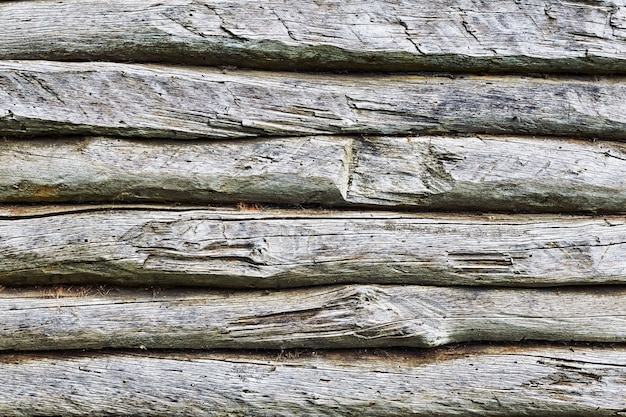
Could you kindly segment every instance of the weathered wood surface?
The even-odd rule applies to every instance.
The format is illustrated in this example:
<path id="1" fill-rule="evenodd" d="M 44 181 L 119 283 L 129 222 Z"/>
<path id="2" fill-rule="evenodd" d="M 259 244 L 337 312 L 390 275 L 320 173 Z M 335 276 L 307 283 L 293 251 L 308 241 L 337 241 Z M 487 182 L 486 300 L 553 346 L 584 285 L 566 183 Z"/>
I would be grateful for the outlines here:
<path id="1" fill-rule="evenodd" d="M 626 148 L 621 143 L 577 141 L 561 139 L 481 136 L 457 138 L 432 136 L 414 137 L 378 137 L 360 138 L 315 136 L 231 141 L 153 141 L 106 138 L 23 140 L 0 141 L 0 202 L 140 202 L 227 203 L 320 204 L 336 206 L 397 206 L 450 210 L 516 210 L 554 212 L 622 212 L 626 210 Z"/>
<path id="2" fill-rule="evenodd" d="M 296 136 L 322 134 L 354 134 L 407 135 L 415 133 L 472 133 L 552 135 L 626 140 L 626 116 L 623 99 L 626 95 L 626 78 L 572 79 L 546 79 L 515 76 L 465 76 L 455 79 L 445 77 L 396 75 L 375 75 L 361 76 L 277 73 L 238 71 L 226 74 L 214 69 L 187 69 L 175 67 L 108 63 L 57 63 L 42 61 L 0 62 L 0 136 L 55 135 L 114 135 L 153 138 L 234 138 L 264 136 Z"/>
<path id="3" fill-rule="evenodd" d="M 626 342 L 626 288 L 492 289 L 463 287 L 379 286 L 354 286 L 291 290 L 278 292 L 241 292 L 231 293 L 201 290 L 127 290 L 83 286 L 46 288 L 37 290 L 5 289 L 0 294 L 0 350 L 44 350 L 122 348 L 165 349 L 205 349 L 210 348 L 266 349 L 311 348 L 434 347 L 452 343 L 498 341 L 516 342 L 522 340 L 597 342 Z"/>
<path id="4" fill-rule="evenodd" d="M 509 0 L 493 2 L 475 0 L 399 1 L 379 0 L 364 2 L 358 0 L 320 3 L 313 0 L 268 1 L 176 0 L 149 2 L 134 0 L 94 0 L 90 1 L 37 1 L 0 3 L 0 59 L 21 59 L 155 61 L 207 65 L 231 65 L 269 69 L 378 70 L 388 71 L 443 70 L 480 71 L 626 73 L 626 9 L 623 2 L 618 0 L 570 1 Z"/>
<path id="5" fill-rule="evenodd" d="M 11 285 L 63 282 L 78 283 L 201 285 L 232 287 L 286 287 L 338 283 L 413 283 L 443 285 L 509 285 L 518 286 L 622 283 L 626 281 L 626 222 L 623 216 L 573 217 L 553 215 L 444 215 L 368 212 L 288 211 L 170 210 L 98 210 L 79 212 L 41 214 L 37 208 L 31 212 L 27 207 L 16 211 L 22 217 L 5 217 L 0 222 L 0 284 Z"/>
<path id="6" fill-rule="evenodd" d="M 307 352 L 300 354 L 189 353 L 101 354 L 87 353 L 31 355 L 2 355 L 0 369 L 3 387 L 0 391 L 0 411 L 3 415 L 22 416 L 43 415 L 88 416 L 133 415 L 187 416 L 192 415 L 221 416 L 400 416 L 456 416 L 461 415 L 506 416 L 532 415 L 537 416 L 620 416 L 626 411 L 626 353 L 624 348 L 562 346 L 558 347 L 495 347 L 444 349 L 433 352 L 411 351 L 375 351 Z"/>
<path id="7" fill-rule="evenodd" d="M 0 142 L 0 202 L 79 202 L 88 201 L 125 202 L 162 201 L 196 203 L 235 203 L 239 202 L 293 204 L 313 203 L 337 205 L 345 202 L 352 151 L 355 141 L 349 138 L 308 137 L 263 140 L 211 141 L 153 141 L 106 138 L 27 140 L 15 140 Z"/>

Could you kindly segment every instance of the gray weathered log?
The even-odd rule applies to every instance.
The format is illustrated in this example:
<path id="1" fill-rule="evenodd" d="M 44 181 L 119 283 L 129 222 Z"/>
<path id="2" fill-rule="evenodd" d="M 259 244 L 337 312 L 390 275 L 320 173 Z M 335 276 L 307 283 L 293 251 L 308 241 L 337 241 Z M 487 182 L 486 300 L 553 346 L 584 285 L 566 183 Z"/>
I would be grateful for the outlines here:
<path id="1" fill-rule="evenodd" d="M 0 374 L 3 385 L 0 395 L 0 414 L 10 416 L 60 415 L 67 416 L 100 416 L 121 415 L 144 416 L 316 416 L 449 416 L 470 415 L 493 416 L 620 416 L 626 411 L 626 351 L 622 348 L 562 347 L 494 347 L 445 349 L 432 352 L 414 351 L 358 351 L 249 354 L 237 353 L 205 353 L 167 354 L 152 352 L 141 354 L 100 354 L 88 353 L 31 355 L 1 355 Z"/>
<path id="2" fill-rule="evenodd" d="M 33 290 L 6 289 L 0 293 L 0 350 L 43 350 L 121 348 L 197 349 L 218 348 L 261 349 L 311 348 L 435 347 L 450 343 L 528 340 L 594 342 L 626 342 L 626 289 L 609 287 L 572 289 L 493 289 L 462 287 L 374 286 L 356 286 L 286 290 L 279 292 L 241 292 L 231 293 L 195 290 L 125 290 L 100 287 L 58 287 Z"/>
<path id="3" fill-rule="evenodd" d="M 318 137 L 223 141 L 148 141 L 101 138 L 29 140 L 7 140 L 0 143 L 0 202 L 137 202 L 230 203 L 319 204 L 339 206 L 398 206 L 451 210 L 515 210 L 553 212 L 624 212 L 626 207 L 626 148 L 621 143 L 577 141 L 563 139 L 483 136 L 456 138 L 438 136 L 355 138 Z"/>
<path id="4" fill-rule="evenodd" d="M 86 209 L 82 212 L 55 213 L 49 206 L 47 215 L 28 207 L 13 211 L 18 215 L 0 219 L 0 284 L 11 285 L 63 282 L 80 283 L 199 285 L 270 288 L 339 283 L 413 283 L 443 285 L 488 284 L 517 286 L 626 283 L 626 221 L 622 216 L 576 217 L 552 215 L 446 215 L 401 213 L 258 210 L 133 210 Z"/>
<path id="5" fill-rule="evenodd" d="M 269 69 L 331 69 L 402 71 L 429 70 L 626 73 L 626 8 L 620 0 L 596 0 L 592 2 L 557 0 L 507 0 L 487 2 L 478 0 L 394 1 L 376 0 L 365 2 L 358 0 L 319 3 L 313 0 L 268 1 L 174 0 L 151 2 L 136 0 L 94 0 L 90 1 L 56 1 L 0 2 L 0 59 L 17 59 L 154 61 L 209 65 L 231 65 Z"/>
<path id="6" fill-rule="evenodd" d="M 154 138 L 234 138 L 264 136 L 296 136 L 320 134 L 352 134 L 409 135 L 415 133 L 475 133 L 552 135 L 626 140 L 626 116 L 623 99 L 626 95 L 626 78 L 572 79 L 545 79 L 514 76 L 465 76 L 455 79 L 444 77 L 397 75 L 373 75 L 363 76 L 275 73 L 240 71 L 228 73 L 210 69 L 107 63 L 57 63 L 42 61 L 3 62 L 0 67 L 0 135 L 9 136 L 84 134 L 89 135 L 115 135 Z"/>
<path id="7" fill-rule="evenodd" d="M 0 202 L 144 202 L 227 203 L 239 202 L 292 204 L 315 203 L 336 205 L 344 202 L 349 179 L 350 157 L 355 141 L 349 138 L 309 137 L 261 140 L 215 141 L 153 141 L 106 138 L 28 140 L 8 140 L 0 143 Z M 618 155 L 617 148 L 608 148 Z"/>

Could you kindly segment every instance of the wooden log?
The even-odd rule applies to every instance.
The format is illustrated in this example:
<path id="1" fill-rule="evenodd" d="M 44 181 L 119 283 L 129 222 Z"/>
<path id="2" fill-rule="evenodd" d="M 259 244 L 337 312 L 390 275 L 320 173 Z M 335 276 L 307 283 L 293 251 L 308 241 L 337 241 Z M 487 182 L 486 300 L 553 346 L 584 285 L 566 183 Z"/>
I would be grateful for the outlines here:
<path id="1" fill-rule="evenodd" d="M 103 138 L 28 140 L 7 140 L 0 143 L 0 202 L 176 202 L 200 204 L 221 203 L 323 204 L 329 206 L 400 206 L 424 209 L 453 210 L 512 210 L 554 212 L 624 212 L 626 205 L 626 148 L 618 143 L 539 138 L 478 136 L 458 138 L 433 136 L 411 137 L 376 137 L 360 138 L 315 136 L 303 138 L 276 138 L 264 140 L 209 141 L 150 141 Z"/>
<path id="2" fill-rule="evenodd" d="M 624 347 L 490 347 L 446 349 L 433 352 L 411 351 L 377 351 L 303 352 L 298 354 L 186 353 L 107 354 L 79 353 L 56 355 L 2 355 L 0 369 L 3 385 L 0 395 L 0 411 L 3 415 L 26 416 L 38 415 L 91 416 L 127 415 L 140 416 L 154 415 L 169 416 L 205 415 L 210 416 L 311 416 L 451 416 L 468 415 L 497 416 L 525 415 L 548 416 L 614 416 L 623 414 L 626 407 L 626 354 Z"/>
<path id="3" fill-rule="evenodd" d="M 191 141 L 183 144 L 179 141 L 147 141 L 127 139 L 99 138 L 36 140 L 16 140 L 0 142 L 0 202 L 141 202 L 228 203 L 246 202 L 251 203 L 303 204 L 310 203 L 337 205 L 344 202 L 348 180 L 349 159 L 354 140 L 349 138 L 308 137 L 264 140 L 212 141 Z"/>
<path id="4" fill-rule="evenodd" d="M 105 283 L 127 285 L 192 285 L 257 288 L 288 287 L 336 283 L 402 283 L 448 285 L 484 285 L 538 286 L 625 283 L 626 223 L 623 217 L 574 217 L 547 215 L 453 215 L 365 212 L 290 211 L 272 210 L 265 211 L 191 210 L 106 209 L 55 214 L 49 206 L 47 214 L 21 207 L 18 217 L 0 219 L 0 285 L 15 285 L 49 283 Z"/>
<path id="5" fill-rule="evenodd" d="M 626 288 L 543 289 L 493 289 L 463 287 L 371 286 L 355 286 L 291 290 L 278 292 L 243 292 L 231 293 L 195 290 L 125 290 L 100 287 L 57 287 L 36 290 L 6 289 L 0 293 L 0 350 L 40 350 L 116 348 L 181 349 L 231 348 L 246 349 L 412 347 L 434 347 L 452 343 L 534 340 L 592 342 L 626 342 Z"/>
<path id="6" fill-rule="evenodd" d="M 268 69 L 416 71 L 416 70 L 620 73 L 626 73 L 626 9 L 620 0 L 596 0 L 592 2 L 557 0 L 547 3 L 537 0 L 512 0 L 484 2 L 478 0 L 396 1 L 375 0 L 365 3 L 358 1 L 326 2 L 322 4 L 313 0 L 268 1 L 172 0 L 149 2 L 134 0 L 94 0 L 90 1 L 37 1 L 0 3 L 0 59 L 94 60 L 171 62 L 206 65 L 230 65 Z"/>
<path id="7" fill-rule="evenodd" d="M 626 78 L 600 78 L 592 80 L 527 78 L 518 76 L 464 76 L 457 78 L 400 75 L 392 76 L 361 76 L 275 73 L 240 71 L 225 74 L 217 70 L 107 63 L 56 63 L 41 61 L 0 62 L 0 136 L 60 135 L 115 135 L 151 138 L 234 138 L 264 136 L 297 136 L 321 134 L 343 134 L 400 135 L 439 133 L 537 134 L 625 140 L 626 136 L 626 116 L 623 110 L 623 98 L 626 94 Z"/>

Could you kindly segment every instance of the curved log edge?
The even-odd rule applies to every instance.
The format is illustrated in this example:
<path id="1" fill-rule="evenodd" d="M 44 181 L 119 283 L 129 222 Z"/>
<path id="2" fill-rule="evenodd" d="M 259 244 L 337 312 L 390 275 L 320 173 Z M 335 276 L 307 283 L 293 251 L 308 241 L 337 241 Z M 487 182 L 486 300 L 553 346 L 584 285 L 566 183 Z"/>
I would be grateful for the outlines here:
<path id="1" fill-rule="evenodd" d="M 454 349 L 425 354 L 419 351 L 395 352 L 315 352 L 300 355 L 221 353 L 171 354 L 157 353 L 123 354 L 2 355 L 0 369 L 3 385 L 0 395 L 0 412 L 6 415 L 67 415 L 71 416 L 140 415 L 184 416 L 191 415 L 224 416 L 340 416 L 349 415 L 372 416 L 452 416 L 474 414 L 489 416 L 531 415 L 544 416 L 616 416 L 626 411 L 626 353 L 623 347 L 611 348 L 567 347 L 495 347 L 477 349 Z"/>
<path id="2" fill-rule="evenodd" d="M 158 289 L 128 290 L 98 286 L 54 287 L 0 290 L 0 350 L 46 350 L 124 348 L 161 349 L 211 349 L 215 348 L 266 349 L 310 348 L 314 349 L 391 347 L 398 346 L 427 348 L 453 343 L 534 340 L 574 342 L 626 342 L 626 288 L 501 289 L 458 287 L 449 288 L 405 286 L 351 286 L 279 291 L 227 292 L 223 291 Z"/>
<path id="3" fill-rule="evenodd" d="M 494 2 L 445 0 L 414 2 L 408 0 L 394 1 L 375 0 L 366 3 L 356 0 L 320 4 L 312 0 L 269 1 L 173 0 L 150 2 L 135 0 L 93 0 L 89 1 L 37 1 L 0 3 L 0 59 L 100 60 L 169 62 L 199 65 L 230 65 L 267 69 L 399 71 L 478 71 L 626 73 L 626 9 L 622 2 L 607 0 L 589 2 L 510 0 Z"/>
<path id="4" fill-rule="evenodd" d="M 275 73 L 240 71 L 225 73 L 211 69 L 105 63 L 57 63 L 42 61 L 2 62 L 0 68 L 0 136 L 70 135 L 106 135 L 130 137 L 190 139 L 203 138 L 236 138 L 266 136 L 301 136 L 321 134 L 361 135 L 392 135 L 470 133 L 546 135 L 622 140 L 626 140 L 626 117 L 623 100 L 626 95 L 626 79 L 617 77 L 590 79 L 546 79 L 515 76 L 462 76 L 455 78 L 409 75 L 363 76 Z"/>
<path id="5" fill-rule="evenodd" d="M 579 141 L 562 139 L 482 136 L 466 137 L 374 137 L 360 138 L 315 136 L 231 141 L 153 141 L 107 138 L 12 140 L 0 141 L 0 202 L 171 202 L 201 204 L 319 204 L 328 206 L 369 207 L 407 207 L 415 209 L 610 213 L 626 211 L 626 148 L 621 143 Z"/>
<path id="6" fill-rule="evenodd" d="M 457 215 L 360 212 L 257 210 L 228 211 L 222 210 L 110 210 L 104 207 L 99 211 L 38 214 L 37 208 L 29 215 L 29 208 L 21 208 L 20 217 L 0 219 L 0 283 L 6 285 L 53 283 L 104 283 L 126 285 L 191 285 L 248 288 L 290 287 L 339 283 L 400 283 L 446 285 L 552 286 L 575 284 L 615 284 L 625 282 L 626 223 L 623 216 L 573 217 L 553 215 Z"/>

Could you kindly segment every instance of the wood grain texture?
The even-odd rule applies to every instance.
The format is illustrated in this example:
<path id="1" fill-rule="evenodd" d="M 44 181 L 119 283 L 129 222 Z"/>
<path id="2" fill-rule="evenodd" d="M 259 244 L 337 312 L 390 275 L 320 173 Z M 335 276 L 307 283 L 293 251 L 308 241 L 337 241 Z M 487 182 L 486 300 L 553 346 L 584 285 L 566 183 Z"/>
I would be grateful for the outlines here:
<path id="1" fill-rule="evenodd" d="M 21 208 L 20 216 L 0 219 L 0 284 L 15 285 L 62 282 L 83 283 L 198 285 L 257 288 L 288 287 L 337 283 L 412 283 L 442 285 L 489 285 L 534 286 L 623 283 L 626 277 L 625 252 L 626 224 L 623 217 L 574 217 L 547 215 L 442 215 L 364 212 L 293 211 L 163 210 L 99 210 L 39 215 L 37 209 Z"/>
<path id="2" fill-rule="evenodd" d="M 57 287 L 33 290 L 5 289 L 0 293 L 0 350 L 43 350 L 125 348 L 160 349 L 205 349 L 220 348 L 253 349 L 321 348 L 434 347 L 452 343 L 534 340 L 575 342 L 626 342 L 626 288 L 496 289 L 460 287 L 382 286 L 353 286 L 300 289 L 277 292 L 221 292 L 201 290 L 126 290 L 102 287 Z"/>
<path id="3" fill-rule="evenodd" d="M 213 141 L 154 141 L 106 138 L 15 140 L 0 142 L 0 201 L 7 202 L 161 202 L 165 201 L 201 204 L 246 202 L 254 204 L 261 203 L 296 204 L 312 203 L 336 205 L 344 203 L 349 173 L 350 155 L 354 140 L 349 138 L 308 137 L 262 140 Z"/>
<path id="4" fill-rule="evenodd" d="M 28 1 L 0 3 L 0 59 L 16 59 L 152 61 L 207 65 L 231 65 L 269 69 L 414 71 L 419 70 L 549 72 L 626 73 L 626 9 L 620 0 L 574 1 L 509 0 L 486 2 L 477 0 L 397 1 L 376 0 L 365 3 L 358 0 L 319 3 L 313 0 L 264 1 L 182 0 L 151 1 L 127 0 L 92 0 L 88 1 Z"/>
<path id="5" fill-rule="evenodd" d="M 104 138 L 21 140 L 0 141 L 0 202 L 171 202 L 201 204 L 231 203 L 318 204 L 333 206 L 405 207 L 446 210 L 514 210 L 552 212 L 624 212 L 626 205 L 626 148 L 621 143 L 579 141 L 562 139 L 482 136 L 467 137 L 374 137 L 360 138 L 319 136 L 225 141 L 156 141 Z"/>
<path id="6" fill-rule="evenodd" d="M 265 136 L 297 136 L 323 134 L 360 135 L 402 135 L 434 133 L 474 133 L 551 135 L 626 140 L 626 115 L 623 110 L 623 98 L 626 94 L 626 78 L 572 79 L 546 79 L 515 76 L 463 76 L 455 78 L 409 75 L 374 75 L 362 76 L 276 73 L 241 71 L 226 73 L 211 69 L 105 63 L 57 63 L 42 61 L 0 62 L 0 136 L 63 135 L 114 135 L 150 138 L 235 138 Z"/>
<path id="7" fill-rule="evenodd" d="M 224 353 L 168 354 L 152 352 L 144 354 L 123 354 L 3 355 L 0 369 L 3 385 L 0 395 L 0 411 L 3 415 L 22 416 L 45 415 L 83 416 L 133 415 L 187 416 L 192 415 L 221 416 L 399 416 L 450 416 L 467 415 L 498 416 L 525 415 L 548 416 L 620 416 L 626 409 L 626 354 L 623 348 L 561 347 L 504 347 L 447 349 L 434 352 L 413 351 L 399 352 L 314 352 L 299 355 Z"/>

